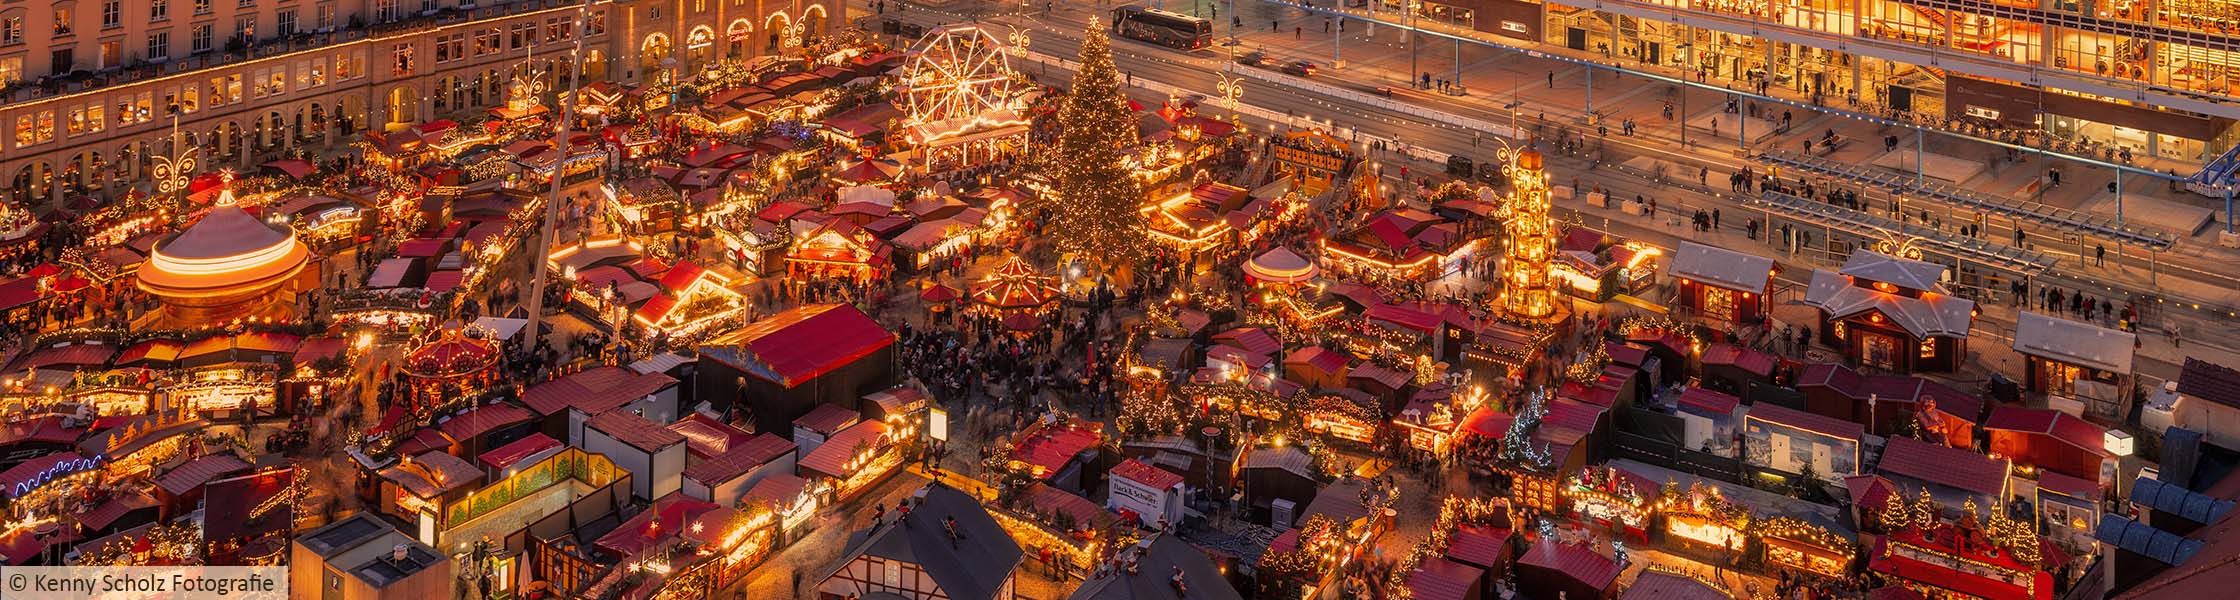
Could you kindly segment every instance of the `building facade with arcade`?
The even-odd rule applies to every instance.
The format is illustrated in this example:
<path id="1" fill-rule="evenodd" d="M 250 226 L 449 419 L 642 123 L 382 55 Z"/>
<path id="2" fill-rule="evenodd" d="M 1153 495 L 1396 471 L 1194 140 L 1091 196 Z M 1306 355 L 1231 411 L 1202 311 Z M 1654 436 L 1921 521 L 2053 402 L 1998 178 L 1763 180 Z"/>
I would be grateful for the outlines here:
<path id="1" fill-rule="evenodd" d="M 546 73 L 549 90 L 563 90 L 575 65 L 581 65 L 581 85 L 604 80 L 645 87 L 692 77 L 717 61 L 796 55 L 837 30 L 834 17 L 844 10 L 838 0 L 308 0 L 285 2 L 273 0 L 102 0 L 0 8 L 0 167 L 0 190 L 11 203 L 33 206 L 71 196 L 108 191 L 146 179 L 156 160 L 196 149 L 203 167 L 248 166 L 299 147 L 333 148 L 381 132 L 503 105 L 507 83 L 521 68 Z M 583 55 L 570 59 L 580 36 Z"/>

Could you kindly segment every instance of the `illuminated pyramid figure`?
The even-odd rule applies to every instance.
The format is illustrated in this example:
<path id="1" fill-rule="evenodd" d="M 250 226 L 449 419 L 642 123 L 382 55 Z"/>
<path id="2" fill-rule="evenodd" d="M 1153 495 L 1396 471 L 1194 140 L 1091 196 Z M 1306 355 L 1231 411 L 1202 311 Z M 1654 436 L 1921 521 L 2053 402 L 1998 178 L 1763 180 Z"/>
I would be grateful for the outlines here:
<path id="1" fill-rule="evenodd" d="M 1509 217 L 1506 225 L 1509 243 L 1504 271 L 1506 314 L 1512 318 L 1532 320 L 1547 319 L 1557 311 L 1551 272 L 1555 241 L 1551 231 L 1549 190 L 1542 155 L 1535 150 L 1525 149 L 1513 153 L 1506 168 L 1515 193 L 1508 203 Z"/>

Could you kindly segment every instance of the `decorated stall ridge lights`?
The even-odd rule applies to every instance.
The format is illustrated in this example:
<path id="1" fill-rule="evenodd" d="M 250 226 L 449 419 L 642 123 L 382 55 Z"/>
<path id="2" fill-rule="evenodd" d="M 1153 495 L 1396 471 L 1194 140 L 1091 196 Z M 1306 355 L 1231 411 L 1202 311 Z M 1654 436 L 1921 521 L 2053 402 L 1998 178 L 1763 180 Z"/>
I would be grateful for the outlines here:
<path id="1" fill-rule="evenodd" d="M 281 300 L 300 286 L 316 284 L 301 277 L 308 272 L 315 278 L 308 248 L 289 231 L 274 228 L 236 206 L 230 186 L 231 172 L 225 174 L 226 185 L 210 212 L 186 230 L 157 244 L 137 274 L 139 288 L 162 301 L 175 324 L 191 325 L 280 311 Z"/>

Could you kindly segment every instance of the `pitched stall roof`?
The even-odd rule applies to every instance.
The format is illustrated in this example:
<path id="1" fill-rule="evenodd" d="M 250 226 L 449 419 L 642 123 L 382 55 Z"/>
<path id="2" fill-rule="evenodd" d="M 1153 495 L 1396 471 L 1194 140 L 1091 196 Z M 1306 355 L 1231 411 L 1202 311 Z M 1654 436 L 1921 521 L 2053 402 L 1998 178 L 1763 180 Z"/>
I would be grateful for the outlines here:
<path id="1" fill-rule="evenodd" d="M 1068 600 L 1240 600 L 1241 596 L 1228 581 L 1206 552 L 1170 534 L 1158 534 L 1140 541 L 1138 545 L 1122 552 L 1133 552 L 1137 569 L 1133 575 L 1122 569 L 1109 569 L 1102 575 L 1085 582 Z M 1172 580 L 1179 571 L 1188 595 L 1177 593 Z"/>
<path id="2" fill-rule="evenodd" d="M 413 457 L 410 464 L 401 463 L 381 469 L 380 475 L 422 498 L 434 498 L 451 491 L 468 487 L 483 480 L 483 474 L 480 469 L 464 460 L 439 451 L 429 451 Z"/>
<path id="3" fill-rule="evenodd" d="M 847 477 L 851 472 L 847 466 L 855 447 L 861 444 L 874 444 L 886 431 L 885 423 L 878 421 L 864 421 L 849 427 L 835 434 L 799 460 L 797 464 L 801 470 L 833 477 Z"/>
<path id="4" fill-rule="evenodd" d="M 1770 258 L 1725 249 L 1693 242 L 1682 242 L 1676 251 L 1669 268 L 1674 276 L 1731 290 L 1763 293 L 1771 281 L 1774 261 Z"/>
<path id="5" fill-rule="evenodd" d="M 2048 436 L 2078 448 L 2108 457 L 2104 446 L 2105 430 L 2071 414 L 2051 409 L 2030 409 L 2011 407 L 1998 407 L 1984 423 L 1985 430 L 2023 432 Z"/>
<path id="6" fill-rule="evenodd" d="M 793 422 L 795 427 L 829 435 L 838 431 L 860 420 L 860 413 L 832 404 L 821 404 Z"/>
<path id="7" fill-rule="evenodd" d="M 1695 579 L 1678 575 L 1650 570 L 1643 570 L 1618 600 L 1733 600 L 1732 594 L 1713 587 Z"/>
<path id="8" fill-rule="evenodd" d="M 678 380 L 661 373 L 640 373 L 621 367 L 601 366 L 584 370 L 530 387 L 523 394 L 523 401 L 533 410 L 542 415 L 558 414 L 572 407 L 592 415 L 601 414 L 677 384 Z"/>
<path id="9" fill-rule="evenodd" d="M 1443 558 L 1431 558 L 1422 561 L 1408 577 L 1408 586 L 1413 598 L 1420 600 L 1472 600 L 1469 595 L 1472 586 L 1484 576 L 1484 570 Z"/>
<path id="10" fill-rule="evenodd" d="M 1054 475 L 1076 456 L 1101 442 L 1101 434 L 1096 430 L 1068 425 L 1045 427 L 1032 432 L 1017 444 L 1014 454 L 1017 460 L 1038 468 L 1046 475 Z"/>
<path id="11" fill-rule="evenodd" d="M 537 418 L 529 410 L 508 403 L 496 403 L 478 407 L 460 415 L 452 417 L 438 426 L 444 434 L 454 440 L 468 440 L 495 430 L 531 421 Z"/>
<path id="12" fill-rule="evenodd" d="M 852 305 L 827 304 L 800 307 L 767 317 L 701 347 L 703 355 L 766 380 L 792 387 L 837 369 L 893 344 L 897 337 Z"/>
<path id="13" fill-rule="evenodd" d="M 1816 270 L 1806 292 L 1804 303 L 1825 312 L 1834 318 L 1844 318 L 1872 311 L 1880 313 L 1916 337 L 1966 337 L 1973 319 L 1974 302 L 1951 295 L 1938 281 L 1945 266 L 1896 258 L 1872 252 L 1860 251 L 1853 254 L 1841 271 Z M 1922 292 L 1919 297 L 1908 297 L 1854 285 L 1854 278 L 1885 283 Z"/>
<path id="14" fill-rule="evenodd" d="M 826 579 L 862 555 L 916 564 L 949 598 L 960 600 L 984 600 L 993 598 L 1000 585 L 1017 569 L 1025 555 L 1018 544 L 995 522 L 978 500 L 965 493 L 936 483 L 925 488 L 907 519 L 897 519 L 851 537 L 846 551 Z M 956 537 L 952 538 L 945 523 L 954 518 Z"/>
<path id="15" fill-rule="evenodd" d="M 1109 474 L 1114 477 L 1127 479 L 1153 489 L 1167 489 L 1181 484 L 1184 480 L 1183 476 L 1135 459 L 1129 459 L 1114 467 Z"/>
<path id="16" fill-rule="evenodd" d="M 594 429 L 636 449 L 651 453 L 660 451 L 670 446 L 686 443 L 684 436 L 640 416 L 624 412 L 610 412 L 593 417 L 584 424 L 589 428 Z"/>
<path id="17" fill-rule="evenodd" d="M 685 437 L 688 443 L 688 450 L 694 458 L 703 460 L 724 454 L 730 449 L 755 437 L 741 429 L 715 420 L 699 413 L 694 413 L 666 426 Z"/>
<path id="18" fill-rule="evenodd" d="M 229 452 L 203 456 L 187 462 L 157 478 L 157 487 L 174 496 L 181 496 L 192 492 L 206 483 L 221 476 L 247 469 L 251 465 Z"/>
<path id="19" fill-rule="evenodd" d="M 560 442 L 540 432 L 527 436 L 485 453 L 478 457 L 478 462 L 491 469 L 500 471 L 523 464 L 529 459 L 563 447 Z"/>
<path id="20" fill-rule="evenodd" d="M 2235 408 L 2240 408 L 2240 370 L 2194 358 L 2188 357 L 2182 369 L 2178 382 L 2178 393 Z"/>
<path id="21" fill-rule="evenodd" d="M 2003 498 L 2009 465 L 2004 461 L 1974 452 L 1904 437 L 1894 437 L 1889 440 L 1878 466 L 1878 471 L 1994 498 Z"/>
<path id="22" fill-rule="evenodd" d="M 1601 555 L 1588 547 L 1557 542 L 1544 542 L 1535 545 L 1519 560 L 1519 564 L 1532 566 L 1563 574 L 1594 589 L 1608 589 L 1622 570 L 1614 561 Z"/>
<path id="23" fill-rule="evenodd" d="M 1745 418 L 1779 424 L 1834 437 L 1855 441 L 1863 439 L 1865 432 L 1864 425 L 1854 422 L 1792 409 L 1774 404 L 1761 402 L 1752 405 Z"/>
<path id="24" fill-rule="evenodd" d="M 2019 314 L 2012 347 L 2018 352 L 2063 363 L 2122 374 L 2130 373 L 2133 365 L 2136 335 L 2077 321 L 2057 318 L 2035 312 L 2025 311 Z"/>
<path id="25" fill-rule="evenodd" d="M 683 473 L 684 477 L 712 486 L 736 478 L 798 449 L 792 441 L 772 433 L 763 433 L 732 445 L 724 452 L 687 467 Z"/>

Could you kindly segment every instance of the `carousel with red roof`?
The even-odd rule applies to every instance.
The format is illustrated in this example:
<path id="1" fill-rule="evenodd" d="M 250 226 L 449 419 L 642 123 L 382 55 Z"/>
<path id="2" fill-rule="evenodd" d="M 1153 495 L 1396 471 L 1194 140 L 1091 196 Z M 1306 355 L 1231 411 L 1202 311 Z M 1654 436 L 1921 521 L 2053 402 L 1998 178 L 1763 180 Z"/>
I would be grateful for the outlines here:
<path id="1" fill-rule="evenodd" d="M 971 285 L 970 294 L 975 307 L 984 315 L 1000 316 L 1007 327 L 1017 331 L 1038 330 L 1060 296 L 1060 291 L 1055 278 L 1038 274 L 1021 259 L 1014 256 L 985 277 Z"/>
<path id="2" fill-rule="evenodd" d="M 475 396 L 475 392 L 496 383 L 501 349 L 494 333 L 487 328 L 453 323 L 424 332 L 413 341 L 400 366 L 406 380 L 406 406 L 415 420 L 422 420 L 447 408 L 457 401 Z"/>

